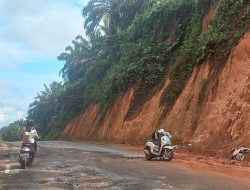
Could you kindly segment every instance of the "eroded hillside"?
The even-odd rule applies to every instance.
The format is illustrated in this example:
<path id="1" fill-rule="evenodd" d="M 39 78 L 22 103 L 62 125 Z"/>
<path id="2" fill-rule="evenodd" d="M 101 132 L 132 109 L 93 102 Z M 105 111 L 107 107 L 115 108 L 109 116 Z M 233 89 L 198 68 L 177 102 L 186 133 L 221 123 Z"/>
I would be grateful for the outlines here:
<path id="1" fill-rule="evenodd" d="M 174 141 L 180 144 L 185 143 L 192 143 L 199 150 L 209 150 L 210 153 L 217 154 L 222 154 L 228 151 L 233 146 L 243 145 L 250 146 L 250 117 L 249 113 L 250 105 L 250 32 L 246 32 L 235 44 L 230 51 L 223 64 L 223 59 L 220 59 L 221 54 L 226 53 L 213 47 L 207 46 L 207 51 L 216 51 L 200 64 L 195 66 L 178 98 L 170 109 L 166 109 L 167 105 L 162 103 L 162 99 L 173 79 L 168 74 L 158 91 L 148 99 L 131 114 L 129 110 L 141 82 L 139 82 L 118 97 L 112 104 L 104 115 L 104 117 L 100 117 L 99 104 L 93 104 L 84 112 L 72 120 L 67 126 L 63 134 L 73 139 L 107 139 L 111 141 L 120 143 L 139 144 L 143 143 L 151 134 L 155 129 L 161 127 L 171 132 L 174 137 Z M 209 33 L 209 25 L 213 20 L 216 15 L 219 2 L 212 1 L 202 20 L 202 33 Z M 225 48 L 229 42 L 227 42 L 219 48 Z M 244 0 L 241 4 L 249 4 Z M 172 34 L 170 39 L 175 35 Z"/>
<path id="2" fill-rule="evenodd" d="M 70 122 L 64 131 L 64 133 L 74 139 L 82 139 L 90 137 L 98 137 L 104 139 L 109 139 L 115 142 L 136 144 L 140 143 L 148 137 L 156 127 L 161 127 L 171 132 L 178 141 L 188 142 L 200 145 L 202 149 L 210 148 L 210 152 L 216 146 L 215 152 L 229 148 L 236 145 L 250 145 L 250 76 L 250 31 L 244 35 L 239 44 L 233 49 L 223 70 L 219 77 L 217 86 L 209 89 L 206 102 L 201 104 L 199 102 L 199 95 L 203 85 L 207 79 L 211 63 L 208 62 L 194 69 L 193 73 L 180 97 L 179 97 L 170 113 L 165 117 L 159 126 L 157 126 L 163 109 L 160 105 L 160 98 L 164 89 L 169 84 L 167 79 L 163 88 L 158 92 L 130 117 L 125 118 L 133 96 L 133 88 L 119 97 L 109 110 L 102 121 L 98 119 L 98 105 L 89 107 L 87 111 Z"/>

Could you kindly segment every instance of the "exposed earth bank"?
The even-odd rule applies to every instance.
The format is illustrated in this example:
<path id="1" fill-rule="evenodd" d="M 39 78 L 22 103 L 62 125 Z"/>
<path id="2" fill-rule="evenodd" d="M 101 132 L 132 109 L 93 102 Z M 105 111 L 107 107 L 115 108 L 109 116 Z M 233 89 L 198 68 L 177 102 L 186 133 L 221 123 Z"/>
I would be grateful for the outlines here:
<path id="1" fill-rule="evenodd" d="M 108 110 L 103 119 L 100 119 L 99 110 L 99 105 L 92 105 L 83 113 L 74 118 L 65 128 L 63 136 L 74 140 L 81 139 L 107 140 L 110 142 L 132 144 L 134 145 L 143 144 L 155 129 L 159 127 L 169 131 L 173 136 L 173 140 L 175 144 L 184 145 L 184 150 L 186 144 L 192 144 L 192 148 L 188 147 L 188 151 L 194 152 L 203 155 L 227 157 L 233 146 L 241 146 L 250 147 L 250 45 L 250 32 L 247 32 L 232 50 L 227 62 L 217 77 L 211 83 L 211 75 L 213 71 L 213 61 L 211 60 L 195 68 L 181 95 L 180 95 L 171 111 L 162 118 L 163 108 L 160 103 L 162 94 L 169 83 L 169 79 L 167 77 L 164 85 L 159 91 L 132 114 L 132 116 L 127 117 L 128 110 L 133 98 L 136 85 L 118 98 Z M 208 25 L 216 11 L 213 3 L 210 9 L 204 18 L 203 31 L 207 30 Z M 247 160 L 250 160 L 248 155 Z"/>
<path id="2" fill-rule="evenodd" d="M 192 143 L 195 151 L 208 154 L 226 156 L 233 146 L 246 146 L 250 147 L 250 55 L 250 32 L 247 32 L 232 51 L 215 87 L 210 89 L 205 103 L 199 104 L 199 96 L 202 86 L 206 82 L 206 78 L 209 73 L 209 62 L 195 69 L 183 92 L 179 98 L 171 111 L 162 121 L 161 127 L 171 132 L 175 140 L 179 143 Z M 84 139 L 92 137 L 99 139 L 108 139 L 113 142 L 119 143 L 138 144 L 142 143 L 155 129 L 158 122 L 163 108 L 160 105 L 160 98 L 164 88 L 169 84 L 167 79 L 164 87 L 149 100 L 129 118 L 125 118 L 133 96 L 133 89 L 131 89 L 119 97 L 117 101 L 109 109 L 103 121 L 99 120 L 98 113 L 98 105 L 92 105 L 88 110 L 72 120 L 67 126 L 64 131 L 65 135 L 73 139 Z"/>

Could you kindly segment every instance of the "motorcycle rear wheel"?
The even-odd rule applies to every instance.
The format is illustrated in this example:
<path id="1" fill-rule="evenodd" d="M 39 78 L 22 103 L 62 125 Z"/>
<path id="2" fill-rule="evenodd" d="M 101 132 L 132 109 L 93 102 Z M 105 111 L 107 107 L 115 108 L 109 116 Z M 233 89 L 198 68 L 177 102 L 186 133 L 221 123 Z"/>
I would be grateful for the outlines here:
<path id="1" fill-rule="evenodd" d="M 150 155 L 151 150 L 150 152 L 150 148 L 146 148 L 146 149 L 149 153 L 150 154 L 145 153 L 145 158 L 150 161 L 150 159 L 151 161 L 153 157 Z"/>
<path id="2" fill-rule="evenodd" d="M 27 169 L 27 161 L 24 161 L 22 164 L 23 169 Z"/>

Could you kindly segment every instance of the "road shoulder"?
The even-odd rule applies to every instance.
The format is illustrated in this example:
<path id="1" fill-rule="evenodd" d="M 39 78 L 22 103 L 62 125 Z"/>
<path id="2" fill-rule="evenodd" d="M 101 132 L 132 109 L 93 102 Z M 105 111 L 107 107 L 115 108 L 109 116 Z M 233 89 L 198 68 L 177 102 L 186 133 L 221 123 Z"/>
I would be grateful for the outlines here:
<path id="1" fill-rule="evenodd" d="M 209 175 L 215 175 L 235 180 L 240 181 L 238 182 L 249 183 L 250 185 L 250 162 L 246 161 L 244 162 L 226 159 L 227 158 L 211 157 L 202 156 L 195 154 L 193 154 L 189 152 L 180 150 L 176 150 L 174 158 L 171 162 L 172 162 L 172 166 L 182 169 L 197 171 L 201 171 L 208 174 Z M 115 146 L 121 148 L 133 151 L 140 153 L 143 153 L 143 146 L 136 146 L 110 143 L 92 142 L 93 143 L 99 144 L 103 144 L 111 146 Z M 91 143 L 89 140 L 88 143 Z"/>

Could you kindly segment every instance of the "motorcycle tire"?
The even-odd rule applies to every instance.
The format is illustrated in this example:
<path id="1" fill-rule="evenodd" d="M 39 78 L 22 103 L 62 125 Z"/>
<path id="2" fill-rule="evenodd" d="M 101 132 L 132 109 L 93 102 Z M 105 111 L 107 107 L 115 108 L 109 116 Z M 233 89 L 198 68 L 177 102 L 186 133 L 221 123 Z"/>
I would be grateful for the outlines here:
<path id="1" fill-rule="evenodd" d="M 148 161 L 152 160 L 153 157 L 150 155 L 150 151 L 151 152 L 149 147 L 145 149 L 149 152 L 149 154 L 145 153 L 145 157 Z"/>
<path id="2" fill-rule="evenodd" d="M 173 158 L 174 154 L 173 150 L 165 150 L 164 154 L 163 155 L 163 160 L 166 161 L 171 161 Z"/>
<path id="3" fill-rule="evenodd" d="M 22 168 L 24 169 L 27 169 L 27 162 L 25 160 L 22 164 Z"/>

